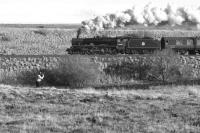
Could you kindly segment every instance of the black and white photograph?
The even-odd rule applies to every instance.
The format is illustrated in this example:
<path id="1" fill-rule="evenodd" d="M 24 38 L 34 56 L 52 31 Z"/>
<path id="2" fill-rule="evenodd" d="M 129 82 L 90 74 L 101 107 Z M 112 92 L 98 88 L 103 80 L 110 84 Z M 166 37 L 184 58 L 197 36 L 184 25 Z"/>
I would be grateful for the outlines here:
<path id="1" fill-rule="evenodd" d="M 0 0 L 0 133 L 200 133 L 200 0 Z"/>

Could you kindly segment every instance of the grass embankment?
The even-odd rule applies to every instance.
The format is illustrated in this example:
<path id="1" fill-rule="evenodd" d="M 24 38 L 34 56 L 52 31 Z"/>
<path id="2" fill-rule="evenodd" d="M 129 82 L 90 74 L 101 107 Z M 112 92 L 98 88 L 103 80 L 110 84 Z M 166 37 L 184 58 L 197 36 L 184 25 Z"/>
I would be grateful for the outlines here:
<path id="1" fill-rule="evenodd" d="M 45 77 L 43 83 L 46 86 L 61 86 L 77 88 L 77 87 L 96 86 L 119 85 L 128 83 L 135 84 L 142 84 L 144 83 L 151 84 L 155 82 L 165 84 L 171 83 L 178 84 L 199 84 L 199 70 L 195 67 L 199 65 L 199 61 L 197 60 L 191 64 L 187 64 L 183 58 L 182 60 L 182 56 L 176 54 L 170 50 L 164 50 L 162 51 L 158 51 L 151 55 L 137 56 L 131 56 L 107 57 L 106 55 L 103 57 L 91 57 L 78 55 L 74 56 L 64 56 L 64 58 L 56 58 L 55 66 L 49 67 L 45 67 L 49 65 L 47 65 L 31 68 L 33 69 L 18 69 L 10 71 L 4 71 L 4 70 L 0 72 L 0 82 L 6 84 L 10 84 L 35 85 L 35 79 L 39 71 L 43 71 Z M 26 64 L 33 65 L 38 65 L 35 63 L 31 64 L 28 60 Z M 16 63 L 20 63 L 16 61 Z"/>
<path id="2" fill-rule="evenodd" d="M 105 132 L 110 133 L 139 132 L 143 133 L 170 132 L 200 132 L 200 120 L 199 116 L 200 106 L 199 100 L 200 100 L 200 86 L 164 86 L 150 87 L 150 90 L 143 90 L 142 88 L 138 90 L 122 90 L 114 90 L 116 89 L 109 90 L 81 89 L 73 89 L 75 90 L 61 88 L 59 89 L 51 87 L 36 88 L 26 87 L 0 85 L 0 126 L 0 132 L 27 132 L 31 133 L 36 132 L 40 133 L 47 132 L 52 132 L 95 133 L 103 133 Z"/>

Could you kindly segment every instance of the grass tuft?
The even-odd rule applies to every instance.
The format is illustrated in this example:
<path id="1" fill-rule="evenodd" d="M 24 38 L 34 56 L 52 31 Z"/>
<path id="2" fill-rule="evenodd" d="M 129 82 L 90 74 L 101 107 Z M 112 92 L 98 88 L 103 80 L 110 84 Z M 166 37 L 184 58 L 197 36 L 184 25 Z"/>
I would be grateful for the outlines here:
<path id="1" fill-rule="evenodd" d="M 38 35 L 46 36 L 47 34 L 48 33 L 44 30 L 36 30 L 32 32 L 36 33 L 34 34 L 40 34 Z"/>
<path id="2" fill-rule="evenodd" d="M 0 40 L 4 42 L 8 42 L 12 40 L 11 39 L 9 36 L 4 33 L 0 33 Z"/>

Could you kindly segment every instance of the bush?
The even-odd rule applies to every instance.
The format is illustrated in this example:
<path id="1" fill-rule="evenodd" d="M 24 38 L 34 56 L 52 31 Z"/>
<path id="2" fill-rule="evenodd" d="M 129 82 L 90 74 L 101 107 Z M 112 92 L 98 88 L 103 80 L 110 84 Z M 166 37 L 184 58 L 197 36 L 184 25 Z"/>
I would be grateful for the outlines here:
<path id="1" fill-rule="evenodd" d="M 78 57 L 72 58 L 67 58 L 61 59 L 59 64 L 57 68 L 50 70 L 45 70 L 45 72 L 44 72 L 46 76 L 45 80 L 46 84 L 50 85 L 59 86 L 81 87 L 85 87 L 97 83 L 99 75 L 98 66 L 93 63 L 88 59 L 84 58 L 80 58 L 78 55 Z"/>
<path id="2" fill-rule="evenodd" d="M 156 51 L 154 54 L 147 57 L 141 57 L 143 56 L 137 58 L 137 61 L 131 62 L 126 62 L 126 61 L 116 64 L 112 64 L 110 65 L 106 68 L 104 70 L 105 73 L 112 76 L 117 76 L 127 80 L 135 79 L 138 80 L 143 80 L 160 81 L 164 82 L 169 81 L 175 81 L 179 79 L 182 75 L 180 68 L 181 68 L 179 55 L 178 55 L 171 50 L 165 50 L 161 51 Z"/>
<path id="3" fill-rule="evenodd" d="M 174 81 L 180 78 L 181 76 L 180 68 L 181 64 L 180 60 L 179 55 L 175 53 L 175 52 L 170 49 L 165 49 L 167 50 L 157 51 L 152 55 L 153 58 L 152 63 L 152 67 L 150 71 L 150 75 L 157 79 L 158 80 L 160 80 L 164 82 L 169 81 Z"/>
<path id="4" fill-rule="evenodd" d="M 119 77 L 122 79 L 130 80 L 132 79 L 150 81 L 172 82 L 177 82 L 185 80 L 190 80 L 194 78 L 194 75 L 192 71 L 193 70 L 190 65 L 181 63 L 180 55 L 176 54 L 173 50 L 167 49 L 162 51 L 157 51 L 153 54 L 148 56 L 149 57 L 142 57 L 138 57 L 138 61 L 134 60 L 136 61 L 130 62 L 124 61 L 120 63 L 115 63 L 110 65 L 106 68 L 104 70 L 105 73 L 110 76 L 115 77 Z"/>
<path id="5" fill-rule="evenodd" d="M 39 69 L 26 70 L 18 72 L 13 72 L 15 71 L 9 72 L 5 72 L 7 71 L 0 72 L 0 77 L 1 75 L 0 81 L 1 83 L 10 84 L 32 85 L 33 85 L 34 87 L 37 75 L 41 70 L 43 72 L 45 76 L 42 84 L 45 86 L 64 86 L 73 88 L 76 87 L 85 87 L 95 85 L 99 80 L 100 73 L 97 65 L 93 63 L 88 59 L 78 56 L 74 57 L 66 57 L 59 60 L 59 62 L 55 68 L 49 69 L 43 69 L 39 70 Z"/>
<path id="6" fill-rule="evenodd" d="M 30 72 L 30 70 L 26 70 L 18 72 L 17 72 L 16 76 L 17 74 L 17 82 L 18 84 L 27 85 L 35 85 L 36 77 L 39 72 L 39 70 L 35 69 L 31 70 Z"/>
<path id="7" fill-rule="evenodd" d="M 164 82 L 177 82 L 185 80 L 190 80 L 194 78 L 194 75 L 192 71 L 193 69 L 190 65 L 186 64 L 183 64 L 181 61 L 180 55 L 179 55 L 172 50 L 170 49 L 165 49 L 167 50 L 159 51 L 155 52 L 152 56 L 154 60 L 152 60 L 152 66 L 150 72 L 150 76 L 154 77 L 157 80 Z"/>
<path id="8" fill-rule="evenodd" d="M 36 30 L 32 32 L 36 33 L 34 34 L 40 34 L 38 35 L 46 36 L 47 35 L 47 31 L 43 30 Z"/>
<path id="9" fill-rule="evenodd" d="M 115 77 L 116 76 L 126 80 L 137 79 L 141 80 L 146 79 L 148 74 L 148 70 L 151 69 L 151 66 L 143 61 L 143 58 L 139 58 L 138 62 L 125 62 L 127 61 L 122 62 L 119 64 L 112 64 L 108 66 L 108 67 L 104 69 L 104 72 L 108 75 Z"/>
<path id="10" fill-rule="evenodd" d="M 37 26 L 37 28 L 44 28 L 46 27 L 42 25 L 38 25 L 40 26 Z"/>
<path id="11" fill-rule="evenodd" d="M 89 61 L 91 60 L 84 58 L 82 58 L 79 56 L 75 57 L 66 57 L 60 60 L 57 67 L 56 68 L 48 69 L 41 69 L 45 76 L 43 83 L 43 85 L 49 86 L 58 86 L 77 87 L 84 87 L 88 86 L 93 85 L 98 82 L 98 80 L 99 72 L 97 68 L 98 66 L 91 62 Z M 24 71 L 17 74 L 18 76 L 17 78 L 19 83 L 21 84 L 34 85 L 35 83 L 36 77 L 39 71 L 40 70 L 34 70 L 30 71 Z"/>

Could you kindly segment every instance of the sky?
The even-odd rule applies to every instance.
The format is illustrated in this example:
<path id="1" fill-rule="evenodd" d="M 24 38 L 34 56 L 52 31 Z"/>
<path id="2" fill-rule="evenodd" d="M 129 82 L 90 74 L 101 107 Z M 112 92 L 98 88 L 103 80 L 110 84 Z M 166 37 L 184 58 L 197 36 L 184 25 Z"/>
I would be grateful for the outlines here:
<path id="1" fill-rule="evenodd" d="M 134 6 L 138 6 L 142 8 L 145 3 L 151 2 L 160 6 L 166 6 L 167 3 L 171 3 L 175 6 L 178 5 L 191 6 L 195 6 L 200 5 L 200 0 L 0 0 L 0 23 L 7 23 L 42 24 L 50 24 L 81 23 L 81 21 L 93 18 L 98 15 L 103 15 L 107 13 L 114 13 L 118 12 L 123 11 Z"/>

